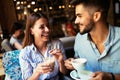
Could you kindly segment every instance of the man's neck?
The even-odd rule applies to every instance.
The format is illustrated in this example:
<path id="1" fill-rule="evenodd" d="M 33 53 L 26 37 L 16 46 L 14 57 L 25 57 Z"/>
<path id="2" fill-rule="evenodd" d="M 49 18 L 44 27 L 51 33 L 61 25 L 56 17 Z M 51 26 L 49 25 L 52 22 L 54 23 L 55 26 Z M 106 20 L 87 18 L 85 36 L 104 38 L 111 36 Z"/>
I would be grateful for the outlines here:
<path id="1" fill-rule="evenodd" d="M 95 27 L 95 29 L 91 31 L 93 32 L 90 32 L 90 34 L 92 41 L 96 44 L 100 44 L 104 43 L 107 38 L 109 32 L 109 28 L 107 24 L 102 24 L 104 23 L 100 24 L 96 24 Z"/>

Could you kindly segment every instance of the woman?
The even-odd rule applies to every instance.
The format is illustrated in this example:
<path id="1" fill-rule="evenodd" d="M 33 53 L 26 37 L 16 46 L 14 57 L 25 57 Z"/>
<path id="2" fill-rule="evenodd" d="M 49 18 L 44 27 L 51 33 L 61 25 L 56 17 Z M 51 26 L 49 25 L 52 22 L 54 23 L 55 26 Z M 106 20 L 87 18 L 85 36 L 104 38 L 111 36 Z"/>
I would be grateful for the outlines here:
<path id="1" fill-rule="evenodd" d="M 22 76 L 23 80 L 48 80 L 46 79 L 53 80 L 58 80 L 58 72 L 60 72 L 64 74 L 66 73 L 66 69 L 64 65 L 64 62 L 65 56 L 63 47 L 60 41 L 58 40 L 51 40 L 49 36 L 50 36 L 50 28 L 49 26 L 48 19 L 44 14 L 37 12 L 35 13 L 33 13 L 28 17 L 26 25 L 26 29 L 25 36 L 23 44 L 23 50 L 21 50 L 20 57 L 20 63 L 22 72 Z M 46 57 L 50 57 L 48 56 L 54 56 L 56 60 L 55 61 L 54 70 L 51 69 L 50 65 L 45 63 L 44 61 Z M 55 49 L 51 50 L 54 44 L 55 45 L 60 49 Z"/>

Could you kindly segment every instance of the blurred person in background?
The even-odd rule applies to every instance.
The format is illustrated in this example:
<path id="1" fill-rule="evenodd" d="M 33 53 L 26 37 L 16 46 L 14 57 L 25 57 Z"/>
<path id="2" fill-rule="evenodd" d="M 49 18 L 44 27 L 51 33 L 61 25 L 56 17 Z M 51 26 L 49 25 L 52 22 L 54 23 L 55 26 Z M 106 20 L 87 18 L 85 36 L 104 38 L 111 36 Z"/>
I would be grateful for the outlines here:
<path id="1" fill-rule="evenodd" d="M 23 43 L 23 48 L 20 53 L 20 58 L 19 56 L 20 63 L 22 74 L 22 79 L 25 80 L 64 80 L 62 79 L 58 79 L 60 78 L 58 74 L 59 72 L 63 74 L 66 74 L 66 69 L 64 65 L 64 62 L 65 58 L 66 58 L 64 49 L 62 44 L 61 41 L 57 40 L 52 40 L 50 37 L 50 28 L 49 24 L 48 19 L 45 15 L 39 12 L 34 12 L 36 13 L 33 13 L 27 18 L 26 29 L 25 35 Z M 55 57 L 55 61 L 54 70 L 51 69 L 50 65 L 45 63 L 45 58 L 48 57 L 53 57 L 51 56 Z M 55 49 L 51 50 L 52 45 L 56 45 L 57 47 L 57 49 Z"/>
<path id="2" fill-rule="evenodd" d="M 86 58 L 87 60 L 86 67 L 85 65 L 86 70 L 92 71 L 93 72 L 90 77 L 92 78 L 89 80 L 120 80 L 120 56 L 118 56 L 120 53 L 120 35 L 119 37 L 120 32 L 120 28 L 115 26 L 110 25 L 107 21 L 108 12 L 110 3 L 110 0 L 72 0 L 72 2 L 75 6 L 75 12 L 76 16 L 75 23 L 76 24 L 79 26 L 79 32 L 76 37 L 74 46 L 75 54 L 75 58 L 82 58 Z M 65 61 L 65 65 L 67 69 L 73 70 L 74 69 L 72 65 L 71 64 L 71 60 L 74 59 L 74 58 L 70 58 Z"/>
<path id="3" fill-rule="evenodd" d="M 18 50 L 22 49 L 22 40 L 24 36 L 23 27 L 24 27 L 23 24 L 19 23 L 20 22 L 16 22 L 13 24 L 12 31 L 12 35 L 10 39 L 10 44 L 13 50 L 17 50 L 20 49 Z"/>
<path id="4" fill-rule="evenodd" d="M 70 21 L 67 21 L 66 26 L 67 35 L 70 36 L 75 36 L 76 34 L 74 27 Z"/>

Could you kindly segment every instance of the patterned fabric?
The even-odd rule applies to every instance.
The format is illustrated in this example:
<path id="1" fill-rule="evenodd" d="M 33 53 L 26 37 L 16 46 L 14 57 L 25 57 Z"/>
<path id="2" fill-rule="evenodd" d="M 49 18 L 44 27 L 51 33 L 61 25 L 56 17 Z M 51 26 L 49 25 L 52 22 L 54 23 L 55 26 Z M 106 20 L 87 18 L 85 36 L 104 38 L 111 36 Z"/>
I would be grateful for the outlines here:
<path id="1" fill-rule="evenodd" d="M 9 75 L 10 80 L 22 80 L 22 75 L 19 62 L 19 56 L 20 50 L 13 50 L 15 51 L 10 51 L 3 54 L 3 59 L 2 60 L 3 66 L 5 70 L 5 73 L 8 77 Z"/>

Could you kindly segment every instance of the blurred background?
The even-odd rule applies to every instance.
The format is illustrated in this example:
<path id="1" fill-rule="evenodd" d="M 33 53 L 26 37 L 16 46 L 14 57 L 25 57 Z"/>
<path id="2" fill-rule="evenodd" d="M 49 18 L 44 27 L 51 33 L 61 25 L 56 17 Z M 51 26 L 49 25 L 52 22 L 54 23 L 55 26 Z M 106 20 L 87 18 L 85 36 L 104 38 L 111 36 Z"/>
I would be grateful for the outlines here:
<path id="1" fill-rule="evenodd" d="M 0 3 L 0 35 L 1 39 L 6 38 L 8 38 L 11 33 L 12 25 L 14 22 L 18 21 L 26 26 L 25 25 L 27 16 L 32 12 L 35 12 L 40 11 L 44 13 L 48 16 L 50 23 L 51 26 L 52 24 L 52 29 L 54 32 L 53 37 L 57 37 L 74 36 L 78 31 L 77 27 L 78 26 L 74 25 L 75 14 L 74 16 L 74 6 L 70 4 L 70 1 L 72 0 L 1 0 Z M 109 22 L 114 25 L 120 26 L 120 0 L 111 0 L 110 10 L 109 11 L 108 22 Z M 70 31 L 72 32 L 66 32 L 66 27 L 68 31 Z M 73 31 L 71 31 L 72 29 Z M 69 23 L 71 24 L 68 24 Z"/>
<path id="2" fill-rule="evenodd" d="M 63 42 L 65 49 L 67 58 L 68 57 L 70 57 L 74 55 L 73 45 L 74 45 L 75 36 L 78 32 L 79 30 L 77 26 L 77 25 L 74 24 L 75 17 L 74 12 L 74 6 L 70 4 L 70 1 L 72 0 L 0 0 L 0 45 L 1 43 L 0 48 L 0 80 L 4 80 L 4 78 L 5 74 L 4 69 L 2 66 L 2 53 L 4 49 L 9 49 L 10 51 L 10 47 L 8 47 L 9 43 L 8 41 L 12 34 L 12 31 L 14 22 L 18 22 L 22 24 L 23 24 L 24 28 L 22 29 L 24 30 L 26 22 L 27 17 L 30 13 L 40 11 L 47 15 L 47 16 L 49 19 L 50 24 L 52 33 L 52 37 L 54 38 L 58 38 Z M 111 2 L 108 17 L 108 22 L 113 25 L 120 26 L 120 0 L 110 0 Z M 2 43 L 6 43 L 3 46 L 2 45 L 1 47 Z M 5 42 L 6 40 L 7 42 L 7 43 Z M 106 4 L 107 6 L 107 3 Z M 3 48 L 4 47 L 6 48 Z"/>

